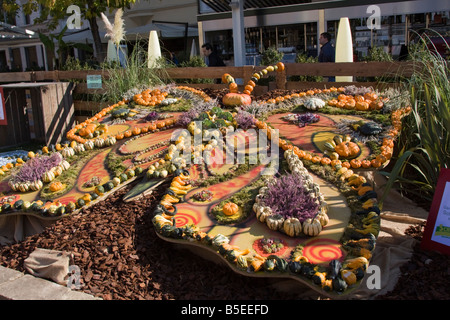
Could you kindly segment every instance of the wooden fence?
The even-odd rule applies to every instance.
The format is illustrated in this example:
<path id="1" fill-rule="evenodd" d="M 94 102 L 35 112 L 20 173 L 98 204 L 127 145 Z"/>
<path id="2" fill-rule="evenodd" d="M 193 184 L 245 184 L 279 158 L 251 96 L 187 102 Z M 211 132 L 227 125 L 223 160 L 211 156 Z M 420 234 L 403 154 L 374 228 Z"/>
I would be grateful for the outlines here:
<path id="1" fill-rule="evenodd" d="M 284 72 L 272 72 L 268 74 L 276 79 L 265 86 L 261 85 L 256 86 L 253 93 L 256 97 L 272 89 L 305 90 L 312 88 L 325 88 L 335 86 L 355 85 L 360 86 L 368 86 L 379 88 L 383 86 L 393 86 L 398 79 L 393 77 L 410 77 L 416 67 L 412 62 L 355 62 L 353 63 L 287 63 Z M 99 70 L 79 71 L 57 71 L 18 72 L 14 73 L 0 73 L 0 83 L 23 82 L 62 81 L 76 81 L 76 85 L 72 94 L 84 96 L 104 93 L 105 89 L 87 89 L 86 75 L 101 75 L 103 79 L 108 79 L 108 72 Z M 229 73 L 236 79 L 243 79 L 240 91 L 252 76 L 252 74 L 266 68 L 263 66 L 244 66 L 240 67 L 202 67 L 168 68 L 164 70 L 172 80 L 181 79 L 218 79 L 225 73 Z M 291 81 L 292 76 L 321 76 L 326 77 L 331 76 L 353 76 L 354 82 L 311 82 Z M 73 99 L 76 115 L 96 112 L 106 105 L 100 102 Z M 205 83 L 199 84 L 187 84 L 182 85 L 203 89 L 207 88 L 218 89 L 227 88 L 226 84 Z M 374 81 L 355 81 L 360 78 L 371 79 L 380 78 L 391 77 L 395 82 L 385 83 Z"/>

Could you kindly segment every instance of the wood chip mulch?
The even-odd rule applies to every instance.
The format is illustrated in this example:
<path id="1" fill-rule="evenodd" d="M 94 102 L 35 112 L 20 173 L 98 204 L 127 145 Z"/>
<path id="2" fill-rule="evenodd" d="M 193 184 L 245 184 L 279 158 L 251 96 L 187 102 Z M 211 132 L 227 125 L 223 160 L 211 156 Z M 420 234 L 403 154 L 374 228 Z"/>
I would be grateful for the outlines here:
<path id="1" fill-rule="evenodd" d="M 40 248 L 72 252 L 74 256 L 73 264 L 81 269 L 81 291 L 88 293 L 106 300 L 157 300 L 236 299 L 281 300 L 297 298 L 295 294 L 274 291 L 269 279 L 257 279 L 238 275 L 231 271 L 229 267 L 206 260 L 161 239 L 156 234 L 151 221 L 153 209 L 160 196 L 156 193 L 134 202 L 124 203 L 121 199 L 131 187 L 127 187 L 116 192 L 105 200 L 86 209 L 81 214 L 69 216 L 60 220 L 40 234 L 31 236 L 18 244 L 0 247 L 0 265 L 24 272 L 23 262 L 36 248 Z"/>

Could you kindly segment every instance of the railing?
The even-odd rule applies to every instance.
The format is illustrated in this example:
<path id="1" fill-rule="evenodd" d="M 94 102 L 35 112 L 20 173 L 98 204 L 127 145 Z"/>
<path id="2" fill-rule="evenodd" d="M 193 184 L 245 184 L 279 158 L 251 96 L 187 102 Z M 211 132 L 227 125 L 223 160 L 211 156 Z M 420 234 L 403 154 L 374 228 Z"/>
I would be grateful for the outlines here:
<path id="1" fill-rule="evenodd" d="M 383 83 L 376 81 L 361 82 L 357 81 L 347 82 L 310 82 L 290 81 L 291 76 L 352 76 L 355 81 L 355 77 L 372 78 L 390 77 L 396 81 L 400 78 L 393 77 L 410 77 L 416 67 L 412 62 L 356 62 L 352 63 L 287 63 L 284 72 L 272 72 L 268 74 L 275 77 L 275 81 L 271 82 L 266 86 L 256 85 L 254 92 L 255 97 L 273 89 L 302 90 L 313 88 L 321 88 L 350 85 L 378 87 L 395 85 L 395 82 Z M 108 71 L 59 71 L 55 71 L 46 71 L 6 73 L 0 73 L 0 83 L 13 82 L 73 81 L 77 81 L 73 94 L 105 94 L 105 89 L 87 89 L 86 75 L 102 75 L 102 79 L 108 79 Z M 236 79 L 242 79 L 242 84 L 239 88 L 241 91 L 253 74 L 265 68 L 264 66 L 244 66 L 240 67 L 202 67 L 168 68 L 164 70 L 171 79 L 218 79 L 225 73 L 229 73 Z M 102 108 L 104 104 L 97 102 L 82 100 L 74 100 L 75 112 L 86 111 L 96 112 Z M 226 84 L 205 83 L 201 84 L 182 84 L 184 85 L 202 89 L 206 88 L 219 89 L 227 88 Z"/>

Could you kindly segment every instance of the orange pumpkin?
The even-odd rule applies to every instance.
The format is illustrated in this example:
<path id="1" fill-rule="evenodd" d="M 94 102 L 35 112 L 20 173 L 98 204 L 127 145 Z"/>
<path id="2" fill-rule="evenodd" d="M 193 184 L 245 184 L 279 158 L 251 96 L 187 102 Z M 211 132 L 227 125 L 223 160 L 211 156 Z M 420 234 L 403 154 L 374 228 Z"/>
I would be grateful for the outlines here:
<path id="1" fill-rule="evenodd" d="M 124 132 L 124 137 L 126 137 L 127 138 L 132 136 L 132 131 L 130 130 L 128 130 Z"/>
<path id="2" fill-rule="evenodd" d="M 352 159 L 350 162 L 351 167 L 356 169 L 360 168 L 362 164 L 361 161 L 361 160 L 356 159 Z"/>
<path id="3" fill-rule="evenodd" d="M 350 168 L 351 166 L 350 162 L 346 161 L 345 161 L 343 162 L 342 163 L 342 167 Z"/>
<path id="4" fill-rule="evenodd" d="M 317 156 L 313 156 L 311 160 L 312 160 L 313 163 L 319 163 L 322 159 L 321 157 Z"/>
<path id="5" fill-rule="evenodd" d="M 224 73 L 222 76 L 221 81 L 222 79 L 222 83 L 228 83 L 230 79 L 231 81 L 232 77 L 229 73 Z"/>
<path id="6" fill-rule="evenodd" d="M 237 213 L 239 208 L 238 208 L 237 204 L 236 204 L 232 202 L 227 202 L 223 207 L 223 213 L 228 216 L 229 216 L 233 215 Z"/>
<path id="7" fill-rule="evenodd" d="M 361 161 L 361 165 L 363 168 L 367 168 L 366 169 L 371 167 L 371 161 L 369 160 L 363 160 Z"/>
<path id="8" fill-rule="evenodd" d="M 132 134 L 135 135 L 139 135 L 141 133 L 141 129 L 137 127 L 134 127 L 132 131 Z"/>
<path id="9" fill-rule="evenodd" d="M 309 153 L 305 153 L 304 157 L 302 157 L 306 160 L 311 160 L 313 156 Z"/>
<path id="10" fill-rule="evenodd" d="M 373 159 L 371 162 L 371 166 L 375 168 L 379 168 L 382 164 L 378 159 Z"/>
<path id="11" fill-rule="evenodd" d="M 369 104 L 367 102 L 363 101 L 357 101 L 355 106 L 356 110 L 362 111 L 366 111 L 369 110 Z"/>
<path id="12" fill-rule="evenodd" d="M 124 137 L 124 133 L 120 133 L 116 135 L 116 139 L 119 140 L 123 139 Z"/>
<path id="13" fill-rule="evenodd" d="M 321 164 L 324 165 L 330 165 L 332 160 L 331 159 L 327 157 L 323 157 L 321 161 Z"/>
<path id="14" fill-rule="evenodd" d="M 345 141 L 335 146 L 335 151 L 342 157 L 353 157 L 357 155 L 360 151 L 360 150 L 359 146 L 355 143 L 350 141 Z"/>
<path id="15" fill-rule="evenodd" d="M 233 107 L 235 106 L 246 105 L 250 105 L 252 101 L 252 100 L 249 94 L 245 94 L 245 93 L 242 94 L 230 92 L 223 97 L 222 100 L 225 106 Z"/>
<path id="16" fill-rule="evenodd" d="M 61 190 L 63 188 L 63 184 L 59 181 L 54 181 L 56 182 L 52 182 L 49 186 L 50 191 L 55 192 Z"/>
<path id="17" fill-rule="evenodd" d="M 229 84 L 229 89 L 230 93 L 237 93 L 238 91 L 238 85 L 234 82 L 233 82 Z"/>
<path id="18" fill-rule="evenodd" d="M 335 159 L 330 162 L 332 163 L 330 163 L 332 167 L 334 167 L 338 165 L 342 165 L 342 161 L 338 159 Z"/>
<path id="19" fill-rule="evenodd" d="M 280 72 L 285 70 L 285 66 L 283 62 L 279 61 L 281 62 L 279 62 L 276 64 L 277 68 L 277 71 Z"/>
<path id="20" fill-rule="evenodd" d="M 158 122 L 156 125 L 157 128 L 160 129 L 164 127 L 165 125 L 165 121 L 160 121 L 162 122 Z"/>

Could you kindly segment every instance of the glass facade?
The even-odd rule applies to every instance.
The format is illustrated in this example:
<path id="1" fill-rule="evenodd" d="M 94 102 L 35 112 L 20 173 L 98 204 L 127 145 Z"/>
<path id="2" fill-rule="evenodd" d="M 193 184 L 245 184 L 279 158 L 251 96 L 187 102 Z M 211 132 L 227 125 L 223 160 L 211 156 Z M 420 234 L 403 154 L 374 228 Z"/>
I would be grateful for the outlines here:
<path id="1" fill-rule="evenodd" d="M 294 62 L 296 54 L 304 54 L 308 56 L 317 57 L 319 50 L 318 37 L 323 30 L 331 33 L 333 45 L 335 41 L 339 22 L 339 17 L 343 14 L 350 14 L 350 21 L 354 46 L 354 55 L 356 61 L 364 60 L 368 55 L 370 48 L 376 47 L 391 55 L 395 61 L 402 57 L 402 50 L 412 42 L 416 42 L 420 35 L 426 34 L 434 39 L 441 54 L 446 55 L 444 45 L 439 43 L 440 35 L 450 43 L 450 14 L 448 4 L 444 11 L 437 11 L 436 6 L 432 12 L 424 12 L 383 15 L 382 14 L 390 11 L 396 13 L 392 8 L 382 10 L 378 28 L 368 28 L 368 21 L 370 14 L 366 13 L 365 7 L 360 5 L 355 7 L 322 9 L 324 19 L 318 19 L 319 9 L 313 9 L 308 12 L 312 14 L 306 17 L 300 15 L 301 11 L 299 11 L 298 19 L 293 18 L 293 12 L 273 13 L 266 11 L 266 16 L 257 16 L 259 27 L 245 27 L 246 59 L 246 65 L 259 65 L 261 53 L 269 47 L 274 47 L 279 51 L 284 53 L 284 62 Z M 204 32 L 204 42 L 211 42 L 231 65 L 233 60 L 233 33 L 231 29 L 210 31 L 206 28 Z M 425 1 L 415 11 L 430 9 Z M 221 25 L 226 23 L 224 18 L 220 16 Z M 275 20 L 282 22 L 278 25 L 273 24 Z M 407 7 L 407 2 L 403 2 L 402 6 Z M 293 20 L 298 23 L 288 23 Z M 283 19 L 283 15 L 290 17 Z M 302 22 L 305 19 L 311 20 Z"/>

